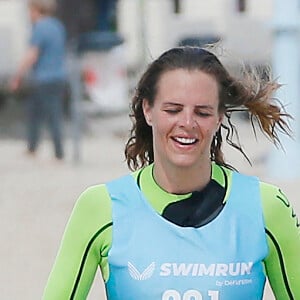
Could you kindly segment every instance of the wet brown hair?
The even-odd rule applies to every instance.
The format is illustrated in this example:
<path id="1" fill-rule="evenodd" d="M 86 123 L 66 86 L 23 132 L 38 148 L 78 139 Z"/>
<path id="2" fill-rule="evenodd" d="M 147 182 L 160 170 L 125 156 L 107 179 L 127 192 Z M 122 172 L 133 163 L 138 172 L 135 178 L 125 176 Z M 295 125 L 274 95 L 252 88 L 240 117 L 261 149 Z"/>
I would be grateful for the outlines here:
<path id="1" fill-rule="evenodd" d="M 273 94 L 281 86 L 275 81 L 271 80 L 270 76 L 266 73 L 261 77 L 251 70 L 244 69 L 242 78 L 236 78 L 229 73 L 217 57 L 211 52 L 205 49 L 197 47 L 184 46 L 170 49 L 164 53 L 150 64 L 138 83 L 131 105 L 131 117 L 133 124 L 125 149 L 125 155 L 128 166 L 132 171 L 154 162 L 152 129 L 147 123 L 144 117 L 142 103 L 145 98 L 149 102 L 150 106 L 154 105 L 159 80 L 163 73 L 176 69 L 195 70 L 202 71 L 212 76 L 217 80 L 219 91 L 219 112 L 224 114 L 227 124 L 223 122 L 216 134 L 211 145 L 211 160 L 218 164 L 233 168 L 225 162 L 223 153 L 221 149 L 223 140 L 223 131 L 225 131 L 225 138 L 227 143 L 241 152 L 247 159 L 250 162 L 247 156 L 238 142 L 234 142 L 234 137 L 239 135 L 231 119 L 232 112 L 237 111 L 248 111 L 250 120 L 255 133 L 255 120 L 259 125 L 260 130 L 276 145 L 281 143 L 278 136 L 278 130 L 290 135 L 289 127 L 286 118 L 290 117 L 284 110 L 281 104 L 273 98 Z"/>

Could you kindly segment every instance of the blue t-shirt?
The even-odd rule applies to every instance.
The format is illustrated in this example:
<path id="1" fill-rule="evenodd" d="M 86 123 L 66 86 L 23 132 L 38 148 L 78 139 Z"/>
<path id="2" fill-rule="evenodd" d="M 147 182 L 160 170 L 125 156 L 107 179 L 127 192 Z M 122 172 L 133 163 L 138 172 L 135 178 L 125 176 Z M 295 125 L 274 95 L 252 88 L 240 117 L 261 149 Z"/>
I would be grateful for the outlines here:
<path id="1" fill-rule="evenodd" d="M 48 82 L 65 79 L 66 75 L 65 64 L 65 46 L 66 34 L 65 29 L 63 25 L 60 21 L 53 17 L 48 17 L 48 16 L 39 20 L 33 25 L 31 38 L 30 43 L 31 46 L 38 47 L 39 51 L 39 57 L 37 61 L 32 70 L 31 75 L 32 80 L 39 82 Z"/>

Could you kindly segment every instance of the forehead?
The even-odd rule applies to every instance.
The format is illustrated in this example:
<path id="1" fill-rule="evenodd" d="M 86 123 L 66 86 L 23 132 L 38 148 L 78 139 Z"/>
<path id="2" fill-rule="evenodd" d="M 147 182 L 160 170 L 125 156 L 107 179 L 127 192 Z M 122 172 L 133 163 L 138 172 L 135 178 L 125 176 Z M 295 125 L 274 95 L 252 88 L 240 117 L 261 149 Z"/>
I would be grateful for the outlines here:
<path id="1" fill-rule="evenodd" d="M 187 98 L 191 99 L 200 100 L 204 99 L 214 101 L 218 101 L 218 84 L 216 80 L 213 76 L 202 71 L 196 70 L 177 69 L 173 70 L 167 71 L 161 75 L 157 84 L 157 89 L 156 98 L 171 98 L 168 100 L 178 100 Z"/>

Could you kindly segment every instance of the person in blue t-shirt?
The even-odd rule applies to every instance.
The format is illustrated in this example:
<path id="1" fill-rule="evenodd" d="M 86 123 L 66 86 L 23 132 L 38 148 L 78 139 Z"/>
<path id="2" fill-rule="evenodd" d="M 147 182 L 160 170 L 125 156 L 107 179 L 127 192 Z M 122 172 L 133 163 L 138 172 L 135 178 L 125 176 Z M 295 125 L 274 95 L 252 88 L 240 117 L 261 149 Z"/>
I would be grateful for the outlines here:
<path id="1" fill-rule="evenodd" d="M 62 131 L 63 99 L 66 77 L 65 62 L 65 46 L 66 34 L 64 26 L 58 19 L 53 16 L 56 4 L 52 1 L 29 0 L 29 8 L 30 18 L 32 22 L 32 31 L 29 46 L 20 64 L 16 73 L 11 80 L 10 87 L 13 92 L 19 89 L 25 76 L 28 80 L 30 87 L 30 91 L 27 103 L 28 139 L 28 153 L 35 154 L 38 145 L 41 125 L 45 121 L 47 121 L 55 147 L 55 156 L 58 160 L 63 158 Z"/>

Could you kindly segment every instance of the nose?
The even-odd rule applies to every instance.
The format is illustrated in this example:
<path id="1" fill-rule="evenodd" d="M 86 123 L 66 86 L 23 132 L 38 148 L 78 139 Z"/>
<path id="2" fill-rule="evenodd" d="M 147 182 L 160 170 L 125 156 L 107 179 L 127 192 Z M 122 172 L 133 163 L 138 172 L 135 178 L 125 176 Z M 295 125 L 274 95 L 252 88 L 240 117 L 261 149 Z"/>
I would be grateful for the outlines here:
<path id="1" fill-rule="evenodd" d="M 182 111 L 182 114 L 180 115 L 179 122 L 179 126 L 184 128 L 191 129 L 195 128 L 197 125 L 197 123 L 194 116 L 194 113 L 190 111 Z"/>

